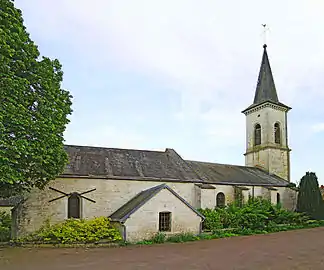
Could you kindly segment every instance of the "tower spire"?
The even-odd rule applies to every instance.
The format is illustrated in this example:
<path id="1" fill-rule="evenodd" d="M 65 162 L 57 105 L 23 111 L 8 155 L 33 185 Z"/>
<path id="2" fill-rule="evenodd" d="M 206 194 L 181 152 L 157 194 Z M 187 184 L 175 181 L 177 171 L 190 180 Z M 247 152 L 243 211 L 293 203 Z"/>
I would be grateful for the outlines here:
<path id="1" fill-rule="evenodd" d="M 241 112 L 244 113 L 248 111 L 248 110 L 261 104 L 265 102 L 271 102 L 286 108 L 289 110 L 291 108 L 284 104 L 280 102 L 277 93 L 270 64 L 268 55 L 267 50 L 267 44 L 263 44 L 263 54 L 259 73 L 258 78 L 256 89 L 254 97 L 253 104 Z"/>
<path id="2" fill-rule="evenodd" d="M 257 85 L 253 104 L 257 104 L 261 103 L 265 101 L 271 101 L 276 103 L 280 102 L 279 101 L 274 81 L 272 73 L 268 56 L 267 51 L 267 46 L 265 43 L 263 46 L 264 49 L 260 68 Z"/>

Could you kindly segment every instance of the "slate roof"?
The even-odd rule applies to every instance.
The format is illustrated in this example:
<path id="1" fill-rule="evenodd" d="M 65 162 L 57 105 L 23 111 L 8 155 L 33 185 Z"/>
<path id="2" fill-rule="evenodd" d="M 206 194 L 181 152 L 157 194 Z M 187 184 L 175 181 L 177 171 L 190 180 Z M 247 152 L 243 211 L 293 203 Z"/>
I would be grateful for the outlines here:
<path id="1" fill-rule="evenodd" d="M 188 181 L 187 180 L 197 179 L 197 175 L 193 172 L 177 153 L 172 149 L 166 149 L 166 151 L 155 151 L 141 150 L 121 149 L 97 147 L 65 145 L 65 148 L 69 157 L 69 164 L 62 175 L 90 176 L 88 175 L 118 177 L 163 179 Z"/>
<path id="2" fill-rule="evenodd" d="M 68 153 L 69 159 L 69 164 L 61 177 L 77 177 L 130 180 L 145 181 L 178 182 L 185 182 L 207 184 L 225 184 L 277 186 L 286 186 L 289 182 L 275 175 L 271 175 L 265 171 L 259 168 L 203 162 L 195 161 L 185 161 L 172 149 L 166 149 L 166 151 L 157 151 L 137 150 L 96 147 L 67 145 L 65 148 Z M 202 187 L 207 189 L 207 186 Z"/>
<path id="3" fill-rule="evenodd" d="M 110 217 L 112 221 L 124 222 L 128 219 L 130 215 L 136 211 L 153 197 L 162 190 L 165 189 L 169 190 L 169 191 L 186 205 L 194 212 L 199 216 L 204 219 L 204 216 L 201 214 L 195 209 L 186 201 L 178 194 L 167 185 L 166 184 L 162 184 L 157 186 L 156 186 L 143 191 L 138 194 L 112 214 Z"/>
<path id="4" fill-rule="evenodd" d="M 273 174 L 269 174 L 260 168 L 234 165 L 223 164 L 213 163 L 194 161 L 186 161 L 191 167 L 198 175 L 203 181 L 212 184 L 220 184 L 243 185 L 249 185 L 272 186 L 287 186 L 288 182 L 285 180 Z"/>
<path id="5" fill-rule="evenodd" d="M 288 109 L 292 109 L 279 101 L 274 81 L 268 56 L 267 49 L 267 45 L 262 46 L 264 48 L 260 69 L 254 99 L 253 104 L 243 111 L 242 110 L 243 113 L 252 108 L 262 104 L 262 103 L 269 102 L 282 106 Z"/>

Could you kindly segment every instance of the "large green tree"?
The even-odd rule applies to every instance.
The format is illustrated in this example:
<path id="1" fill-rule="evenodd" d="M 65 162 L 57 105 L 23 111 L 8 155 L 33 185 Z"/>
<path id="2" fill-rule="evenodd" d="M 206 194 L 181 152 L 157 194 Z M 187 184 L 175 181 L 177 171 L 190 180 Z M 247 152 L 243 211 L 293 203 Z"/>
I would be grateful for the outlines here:
<path id="1" fill-rule="evenodd" d="M 67 155 L 64 149 L 64 143 L 63 134 L 69 121 L 68 117 L 71 112 L 71 96 L 69 92 L 61 88 L 63 76 L 61 65 L 57 59 L 53 60 L 46 57 L 41 57 L 37 47 L 28 34 L 23 23 L 22 12 L 15 7 L 12 0 L 0 0 L 0 196 L 7 196 L 28 191 L 34 187 L 41 188 L 63 171 L 67 161 Z"/>
<path id="2" fill-rule="evenodd" d="M 317 177 L 315 173 L 311 172 L 307 172 L 302 178 L 299 185 L 299 190 L 297 202 L 297 211 L 306 213 L 306 214 L 315 219 L 324 219 L 324 203 L 320 191 Z"/>

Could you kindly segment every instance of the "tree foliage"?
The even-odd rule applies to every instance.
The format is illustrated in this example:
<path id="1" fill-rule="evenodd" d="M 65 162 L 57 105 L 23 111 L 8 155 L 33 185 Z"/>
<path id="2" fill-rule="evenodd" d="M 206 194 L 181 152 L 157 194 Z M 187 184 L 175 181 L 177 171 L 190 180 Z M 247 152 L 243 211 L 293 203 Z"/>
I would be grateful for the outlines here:
<path id="1" fill-rule="evenodd" d="M 61 89 L 63 74 L 60 63 L 57 59 L 53 60 L 46 57 L 41 58 L 37 47 L 31 39 L 23 23 L 22 12 L 16 8 L 12 0 L 0 0 L 0 7 L 0 196 L 7 196 L 27 191 L 34 187 L 42 188 L 49 181 L 53 179 L 63 171 L 67 161 L 67 155 L 63 147 L 63 133 L 69 121 L 67 117 L 71 112 L 71 96 L 68 91 Z"/>
<path id="2" fill-rule="evenodd" d="M 321 195 L 317 178 L 315 173 L 311 172 L 307 172 L 302 178 L 300 182 L 298 197 L 297 202 L 297 211 L 306 213 L 309 216 L 315 219 L 324 219 L 324 205 L 323 200 Z"/>
<path id="3" fill-rule="evenodd" d="M 11 236 L 11 216 L 10 214 L 3 211 L 0 211 L 0 242 L 2 242 L 9 241 Z"/>

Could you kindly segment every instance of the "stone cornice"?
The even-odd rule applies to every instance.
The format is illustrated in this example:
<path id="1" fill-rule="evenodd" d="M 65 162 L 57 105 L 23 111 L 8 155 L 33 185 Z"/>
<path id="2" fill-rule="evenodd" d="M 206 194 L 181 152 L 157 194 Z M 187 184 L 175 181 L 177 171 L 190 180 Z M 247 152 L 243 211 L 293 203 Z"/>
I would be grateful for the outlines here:
<path id="1" fill-rule="evenodd" d="M 287 112 L 292 108 L 288 107 L 287 107 L 277 104 L 267 101 L 265 102 L 254 106 L 249 109 L 242 111 L 245 115 L 248 115 L 252 113 L 260 110 L 267 107 L 272 108 L 276 110 L 283 111 L 283 112 Z"/>
<path id="2" fill-rule="evenodd" d="M 291 149 L 287 147 L 274 145 L 269 144 L 267 145 L 263 145 L 255 146 L 252 148 L 247 149 L 245 154 L 244 155 L 244 156 L 248 154 L 258 152 L 262 150 L 272 149 L 276 149 L 285 151 L 290 152 L 291 150 Z"/>

